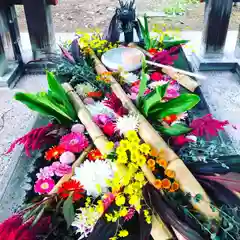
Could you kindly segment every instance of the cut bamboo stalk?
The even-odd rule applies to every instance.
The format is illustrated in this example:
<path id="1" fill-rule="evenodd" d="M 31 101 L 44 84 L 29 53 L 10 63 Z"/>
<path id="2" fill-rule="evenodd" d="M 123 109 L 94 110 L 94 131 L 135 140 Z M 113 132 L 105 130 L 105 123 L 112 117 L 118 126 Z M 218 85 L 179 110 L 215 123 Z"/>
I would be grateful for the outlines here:
<path id="1" fill-rule="evenodd" d="M 85 127 L 93 141 L 97 139 L 98 141 L 98 145 L 97 147 L 103 155 L 111 152 L 111 150 L 106 151 L 105 147 L 108 142 L 107 138 L 105 136 L 96 124 L 93 122 L 92 117 L 90 113 L 86 108 L 84 104 L 80 98 L 74 91 L 70 84 L 64 82 L 63 86 L 69 97 L 77 113 L 80 120 L 85 126 Z M 161 220 L 156 218 L 153 218 L 153 222 L 154 226 L 158 227 L 158 229 L 154 229 L 153 233 L 151 232 L 152 237 L 156 240 L 167 240 L 172 239 L 172 236 L 170 232 Z M 155 179 L 154 175 L 152 174 L 151 170 L 147 169 L 144 173 L 146 173 L 146 177 L 149 181 L 149 175 L 151 179 L 150 181 L 156 181 L 152 179 L 154 178 Z"/>
<path id="2" fill-rule="evenodd" d="M 158 133 L 143 116 L 139 112 L 122 88 L 120 84 L 116 81 L 114 77 L 110 76 L 110 81 L 112 90 L 116 95 L 122 102 L 125 107 L 130 111 L 134 113 L 138 114 L 140 121 L 139 134 L 144 141 L 149 144 L 157 150 L 164 149 L 165 157 L 168 162 L 168 169 L 175 171 L 176 179 L 179 183 L 182 190 L 183 191 L 192 195 L 190 196 L 195 196 L 198 194 L 202 195 L 203 200 L 197 203 L 192 199 L 192 205 L 204 215 L 209 218 L 219 218 L 219 212 L 213 211 L 210 205 L 210 201 L 205 191 L 191 173 L 184 163 L 176 154 L 167 144 Z M 105 67 L 97 57 L 93 51 L 90 51 L 89 53 L 95 64 L 95 69 L 98 74 L 102 74 L 108 70 Z M 151 184 L 154 179 L 154 176 L 149 168 L 147 166 L 145 174 L 149 177 Z"/>
<path id="3" fill-rule="evenodd" d="M 79 157 L 74 163 L 72 166 L 72 172 L 63 176 L 57 183 L 54 187 L 49 194 L 51 195 L 52 194 L 56 193 L 61 185 L 65 182 L 71 179 L 71 178 L 74 174 L 75 172 L 75 168 L 81 166 L 79 165 L 83 162 L 87 155 L 93 147 L 92 143 L 91 145 L 90 145 L 83 151 Z"/>
<path id="4" fill-rule="evenodd" d="M 199 83 L 188 76 L 186 75 L 194 75 L 194 77 L 200 78 L 204 77 L 201 75 L 197 75 L 193 73 L 185 71 L 183 72 L 186 74 L 179 74 L 181 73 L 179 72 L 184 70 L 174 68 L 170 66 L 164 65 L 160 64 L 162 65 L 155 65 L 162 68 L 162 72 L 163 72 L 171 77 L 171 78 L 176 80 L 181 85 L 185 88 L 192 92 L 194 92 L 199 85 Z M 130 43 L 128 46 L 132 48 L 135 48 L 139 50 L 144 54 L 151 59 L 153 56 L 152 54 L 148 52 L 144 49 L 138 46 L 134 43 Z M 153 65 L 158 64 L 156 63 L 148 61 L 146 62 L 151 64 Z M 155 63 L 153 64 L 152 63 Z"/>

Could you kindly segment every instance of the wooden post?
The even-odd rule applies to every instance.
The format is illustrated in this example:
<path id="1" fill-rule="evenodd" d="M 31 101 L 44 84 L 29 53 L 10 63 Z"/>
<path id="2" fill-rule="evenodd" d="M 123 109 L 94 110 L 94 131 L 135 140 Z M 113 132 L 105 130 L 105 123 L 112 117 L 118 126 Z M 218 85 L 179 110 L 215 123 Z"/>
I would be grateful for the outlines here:
<path id="1" fill-rule="evenodd" d="M 55 41 L 53 24 L 52 23 L 51 6 L 47 4 L 45 0 L 22 0 L 24 7 L 30 38 L 33 54 L 34 59 L 36 59 L 42 56 L 44 52 L 53 52 L 55 48 Z"/>
<path id="2" fill-rule="evenodd" d="M 6 30 L 5 27 L 5 15 L 3 11 L 4 10 L 0 10 L 0 77 L 2 77 L 5 73 L 7 70 L 7 61 L 4 46 L 4 39 Z"/>
<path id="3" fill-rule="evenodd" d="M 235 49 L 235 56 L 236 58 L 240 58 L 240 26 L 239 24 L 239 29 L 238 34 L 237 41 Z"/>
<path id="4" fill-rule="evenodd" d="M 206 2 L 204 22 L 204 29 L 203 34 L 201 54 L 206 58 L 210 58 L 221 57 L 223 54 L 229 23 L 231 12 L 232 10 L 233 0 L 208 0 Z"/>

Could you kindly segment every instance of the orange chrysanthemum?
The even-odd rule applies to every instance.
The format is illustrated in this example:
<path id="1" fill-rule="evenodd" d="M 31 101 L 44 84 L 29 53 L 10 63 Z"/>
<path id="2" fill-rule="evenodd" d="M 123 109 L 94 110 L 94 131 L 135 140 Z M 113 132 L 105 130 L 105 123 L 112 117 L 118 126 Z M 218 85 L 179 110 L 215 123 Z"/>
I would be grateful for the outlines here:
<path id="1" fill-rule="evenodd" d="M 168 164 L 166 160 L 164 159 L 158 159 L 157 162 L 159 165 L 165 169 L 166 168 Z"/>
<path id="2" fill-rule="evenodd" d="M 153 168 L 154 167 L 155 169 L 155 160 L 151 159 L 150 158 L 147 162 L 148 166 L 151 168 Z"/>
<path id="3" fill-rule="evenodd" d="M 175 176 L 175 172 L 171 170 L 167 169 L 165 171 L 165 175 L 170 178 L 174 178 Z"/>
<path id="4" fill-rule="evenodd" d="M 171 185 L 171 181 L 168 179 L 166 178 L 162 180 L 162 188 L 166 189 L 170 189 Z"/>
<path id="5" fill-rule="evenodd" d="M 173 181 L 170 191 L 169 189 L 170 192 L 174 192 L 178 190 L 179 188 L 179 183 L 175 181 L 174 183 Z"/>
<path id="6" fill-rule="evenodd" d="M 158 155 L 158 153 L 156 149 L 152 147 L 150 154 L 150 156 L 155 157 L 159 156 Z"/>
<path id="7" fill-rule="evenodd" d="M 57 159 L 59 158 L 61 154 L 65 152 L 65 149 L 63 147 L 59 146 L 55 146 L 51 148 L 46 152 L 45 153 L 45 159 L 49 161 L 53 159 Z"/>
<path id="8" fill-rule="evenodd" d="M 155 188 L 159 190 L 160 189 L 162 188 L 162 181 L 158 179 L 154 182 L 154 184 Z"/>

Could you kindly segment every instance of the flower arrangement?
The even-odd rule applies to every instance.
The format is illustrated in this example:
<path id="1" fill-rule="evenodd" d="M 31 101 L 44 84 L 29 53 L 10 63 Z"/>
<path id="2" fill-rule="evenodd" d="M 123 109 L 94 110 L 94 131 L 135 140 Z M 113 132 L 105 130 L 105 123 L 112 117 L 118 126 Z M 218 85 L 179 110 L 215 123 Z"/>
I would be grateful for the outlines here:
<path id="1" fill-rule="evenodd" d="M 171 74 L 167 75 L 163 70 L 148 66 L 144 59 L 141 71 L 133 73 L 127 73 L 120 69 L 117 73 L 108 72 L 96 56 L 118 45 L 102 40 L 101 34 L 95 32 L 91 35 L 83 34 L 71 44 L 78 53 L 62 49 L 66 69 L 71 65 L 71 84 L 55 85 L 54 76 L 48 74 L 54 95 L 48 94 L 48 103 L 56 103 L 63 90 L 66 102 L 53 113 L 54 106 L 48 108 L 48 115 L 56 118 L 50 125 L 35 130 L 14 143 L 11 149 L 17 144 L 24 144 L 27 151 L 41 149 L 43 156 L 37 170 L 33 188 L 35 196 L 17 214 L 0 225 L 1 237 L 18 239 L 20 232 L 27 239 L 37 239 L 41 236 L 47 239 L 104 239 L 108 240 L 127 239 L 172 239 L 176 238 L 193 239 L 219 239 L 224 240 L 239 239 L 240 201 L 236 194 L 239 190 L 239 159 L 235 154 L 224 160 L 219 147 L 209 138 L 217 136 L 219 131 L 223 131 L 229 121 L 219 121 L 209 114 L 199 118 L 191 119 L 191 110 L 198 105 L 200 97 L 183 89 L 182 83 Z M 151 60 L 172 65 L 176 59 L 176 50 L 186 41 L 176 41 L 164 34 L 155 39 L 150 38 L 146 16 L 141 27 L 145 43 L 145 48 L 151 55 Z M 47 219 L 47 228 L 43 230 L 40 226 Z M 36 137 L 36 143 L 29 142 Z M 80 120 L 75 118 L 78 111 Z M 81 76 L 87 81 L 83 83 Z M 98 66 L 95 72 L 94 65 Z M 55 120 L 59 122 L 56 127 Z M 56 71 L 59 77 L 60 71 Z"/>

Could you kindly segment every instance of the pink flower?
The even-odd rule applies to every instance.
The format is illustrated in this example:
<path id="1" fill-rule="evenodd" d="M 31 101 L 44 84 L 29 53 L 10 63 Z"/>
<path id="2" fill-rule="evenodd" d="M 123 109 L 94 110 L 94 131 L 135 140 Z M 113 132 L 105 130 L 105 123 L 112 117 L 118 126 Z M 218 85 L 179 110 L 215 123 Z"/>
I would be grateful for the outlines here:
<path id="1" fill-rule="evenodd" d="M 71 129 L 71 132 L 80 133 L 84 133 L 85 129 L 84 125 L 80 124 L 74 124 Z"/>
<path id="2" fill-rule="evenodd" d="M 86 104 L 94 104 L 94 102 L 95 102 L 93 98 L 88 97 L 86 98 L 82 101 Z"/>
<path id="3" fill-rule="evenodd" d="M 71 173 L 72 169 L 72 167 L 64 163 L 58 162 L 53 162 L 52 167 L 56 176 L 62 177 L 63 176 L 66 174 L 67 174 Z"/>
<path id="4" fill-rule="evenodd" d="M 112 122 L 112 119 L 108 116 L 105 114 L 99 114 L 95 116 L 94 115 L 93 119 L 96 124 L 100 127 L 102 127 L 100 128 L 104 127 L 105 124 L 109 122 Z"/>
<path id="5" fill-rule="evenodd" d="M 124 221 L 130 221 L 134 215 L 135 214 L 135 210 L 132 206 L 131 209 L 130 207 L 127 214 L 124 218 Z"/>
<path id="6" fill-rule="evenodd" d="M 59 159 L 61 163 L 68 164 L 69 164 L 73 163 L 76 159 L 75 155 L 71 152 L 69 151 L 64 152 L 62 155 L 61 155 Z"/>
<path id="7" fill-rule="evenodd" d="M 60 146 L 64 148 L 67 151 L 74 152 L 78 153 L 84 150 L 88 145 L 89 144 L 87 139 L 82 133 L 78 133 L 72 132 L 62 137 L 60 141 Z"/>
<path id="8" fill-rule="evenodd" d="M 166 94 L 165 98 L 169 100 L 170 99 L 176 98 L 176 97 L 180 96 L 179 92 L 177 92 L 179 91 L 173 88 L 168 88 L 166 92 Z"/>
<path id="9" fill-rule="evenodd" d="M 39 179 L 43 179 L 52 178 L 50 177 L 54 176 L 54 172 L 52 167 L 46 166 L 48 167 L 41 168 L 39 172 L 39 173 L 36 174 L 37 178 Z"/>
<path id="10" fill-rule="evenodd" d="M 115 199 L 115 198 L 114 194 L 110 193 L 109 193 L 107 194 L 106 194 L 105 198 L 103 200 L 104 210 L 106 211 L 111 204 Z"/>
<path id="11" fill-rule="evenodd" d="M 54 188 L 55 184 L 54 180 L 50 178 L 46 178 L 48 179 L 39 179 L 35 182 L 34 189 L 35 192 L 41 194 L 39 195 L 46 193 L 48 193 Z"/>

